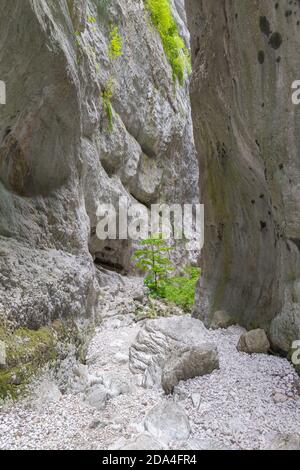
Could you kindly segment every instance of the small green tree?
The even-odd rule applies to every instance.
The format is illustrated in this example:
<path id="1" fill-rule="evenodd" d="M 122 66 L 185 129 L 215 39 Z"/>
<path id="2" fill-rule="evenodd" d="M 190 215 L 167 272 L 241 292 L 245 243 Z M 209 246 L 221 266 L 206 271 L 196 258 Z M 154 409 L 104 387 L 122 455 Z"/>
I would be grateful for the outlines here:
<path id="1" fill-rule="evenodd" d="M 141 248 L 137 249 L 133 257 L 136 260 L 135 267 L 147 273 L 145 280 L 145 284 L 149 289 L 152 294 L 163 297 L 166 280 L 170 277 L 171 273 L 174 269 L 173 265 L 168 256 L 165 256 L 167 252 L 171 251 L 172 248 L 168 246 L 165 240 L 164 241 L 161 235 L 159 236 L 143 240 L 140 243 Z"/>

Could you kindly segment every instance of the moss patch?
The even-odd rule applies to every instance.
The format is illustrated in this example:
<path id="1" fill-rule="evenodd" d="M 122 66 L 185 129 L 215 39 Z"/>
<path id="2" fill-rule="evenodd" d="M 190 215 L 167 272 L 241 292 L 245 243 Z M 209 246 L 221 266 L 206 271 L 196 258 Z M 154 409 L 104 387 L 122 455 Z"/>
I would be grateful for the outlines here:
<path id="1" fill-rule="evenodd" d="M 24 328 L 20 328 L 12 332 L 8 331 L 2 326 L 0 329 L 0 340 L 5 344 L 6 360 L 6 365 L 1 367 L 0 374 L 0 397 L 4 398 L 8 395 L 15 399 L 23 388 L 22 386 L 27 383 L 30 377 L 44 364 L 56 358 L 56 336 L 53 329 L 45 327 L 35 331 Z"/>
<path id="2" fill-rule="evenodd" d="M 56 321 L 49 326 L 41 328 L 37 330 L 32 330 L 25 328 L 20 328 L 13 331 L 9 330 L 6 326 L 0 325 L 0 340 L 5 346 L 5 352 L 6 358 L 5 365 L 0 366 L 0 399 L 4 399 L 8 397 L 15 399 L 24 394 L 26 387 L 35 374 L 44 366 L 49 363 L 53 363 L 67 354 L 67 348 L 63 347 L 68 344 L 75 344 L 79 359 L 84 359 L 84 348 L 80 333 L 78 328 L 74 321 L 70 320 L 66 322 Z"/>
<path id="3" fill-rule="evenodd" d="M 111 60 L 115 60 L 122 56 L 123 54 L 123 39 L 119 32 L 119 26 L 115 26 L 111 29 L 110 34 L 109 53 L 109 57 Z"/>

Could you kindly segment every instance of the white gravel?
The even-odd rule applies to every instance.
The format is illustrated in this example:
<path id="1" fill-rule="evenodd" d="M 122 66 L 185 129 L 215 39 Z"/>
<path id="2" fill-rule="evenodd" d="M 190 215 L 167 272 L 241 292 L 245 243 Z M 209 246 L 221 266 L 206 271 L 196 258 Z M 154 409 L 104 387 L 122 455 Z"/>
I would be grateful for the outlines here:
<path id="1" fill-rule="evenodd" d="M 155 390 L 145 390 L 138 386 L 138 382 L 128 369 L 128 350 L 141 325 L 132 322 L 133 304 L 130 289 L 124 289 L 121 293 L 106 291 L 102 303 L 106 305 L 106 320 L 103 327 L 98 329 L 89 349 L 87 366 L 82 379 L 85 384 L 81 389 L 71 391 L 53 403 L 46 401 L 42 407 L 36 408 L 34 398 L 15 404 L 7 404 L 0 409 L 0 449 L 106 449 L 120 445 L 143 431 L 143 421 L 148 411 L 164 398 L 162 392 Z M 207 376 L 180 383 L 175 392 L 175 398 L 187 412 L 192 428 L 192 434 L 187 442 L 174 443 L 169 447 L 182 449 L 191 448 L 263 449 L 272 447 L 276 441 L 278 446 L 294 437 L 300 442 L 300 379 L 286 359 L 264 355 L 249 355 L 237 352 L 236 346 L 243 329 L 239 327 L 232 327 L 227 330 L 207 331 L 208 340 L 217 344 L 220 357 L 220 369 Z M 86 387 L 99 382 L 107 385 L 126 382 L 129 386 L 130 392 L 111 398 L 108 402 L 104 411 L 97 411 L 84 402 Z"/>
<path id="2" fill-rule="evenodd" d="M 181 403 L 189 415 L 193 428 L 191 439 L 204 439 L 211 438 L 229 448 L 236 449 L 262 449 L 269 448 L 274 435 L 300 436 L 300 385 L 299 378 L 287 360 L 278 357 L 259 354 L 250 355 L 237 352 L 236 346 L 240 336 L 244 330 L 239 327 L 231 327 L 227 330 L 208 331 L 209 339 L 218 345 L 220 361 L 220 369 L 207 376 L 194 379 L 180 384 L 178 388 L 181 394 L 189 396 Z M 281 394 L 287 399 L 282 403 L 274 403 L 274 396 L 277 392 Z M 194 407 L 191 399 L 192 395 L 196 395 L 199 401 L 199 408 Z"/>

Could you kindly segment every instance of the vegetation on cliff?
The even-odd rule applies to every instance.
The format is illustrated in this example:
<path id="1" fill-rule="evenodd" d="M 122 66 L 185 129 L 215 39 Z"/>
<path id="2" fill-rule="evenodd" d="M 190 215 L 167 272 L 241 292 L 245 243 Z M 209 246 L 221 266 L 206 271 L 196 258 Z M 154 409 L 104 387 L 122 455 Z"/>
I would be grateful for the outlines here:
<path id="1" fill-rule="evenodd" d="M 189 52 L 182 37 L 181 37 L 175 20 L 172 11 L 170 0 L 145 0 L 147 8 L 150 13 L 152 21 L 160 35 L 165 53 L 172 68 L 173 76 L 174 80 L 178 79 L 179 83 L 183 85 L 186 75 L 191 72 L 191 61 Z"/>

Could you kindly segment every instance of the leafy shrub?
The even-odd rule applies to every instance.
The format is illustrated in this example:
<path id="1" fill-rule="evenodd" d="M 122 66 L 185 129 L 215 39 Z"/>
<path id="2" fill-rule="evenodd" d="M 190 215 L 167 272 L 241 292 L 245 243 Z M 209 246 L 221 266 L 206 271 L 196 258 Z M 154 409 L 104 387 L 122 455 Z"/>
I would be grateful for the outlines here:
<path id="1" fill-rule="evenodd" d="M 97 22 L 96 18 L 94 16 L 90 15 L 87 17 L 87 19 L 88 23 L 93 24 Z"/>
<path id="2" fill-rule="evenodd" d="M 151 296 L 163 298 L 175 304 L 185 310 L 190 310 L 195 301 L 195 292 L 197 283 L 201 273 L 200 268 L 194 267 L 188 267 L 184 269 L 181 275 L 173 276 L 174 267 L 168 256 L 164 256 L 173 249 L 163 240 L 161 234 L 159 236 L 140 241 L 141 248 L 136 250 L 133 259 L 136 260 L 135 266 L 146 273 L 145 281 L 145 285 L 149 288 Z"/>
<path id="3" fill-rule="evenodd" d="M 191 73 L 191 61 L 189 52 L 182 38 L 179 33 L 177 25 L 172 13 L 170 2 L 170 0 L 145 0 L 146 6 L 150 12 L 152 21 L 160 35 L 165 53 L 172 68 L 174 82 L 177 78 L 182 86 L 185 78 L 185 75 Z"/>
<path id="4" fill-rule="evenodd" d="M 111 60 L 115 60 L 123 55 L 123 39 L 119 32 L 119 28 L 118 26 L 114 26 L 111 30 L 110 35 L 109 52 L 109 56 Z"/>
<path id="5" fill-rule="evenodd" d="M 174 303 L 178 306 L 188 311 L 194 305 L 195 299 L 195 292 L 197 283 L 201 273 L 201 269 L 194 267 L 186 268 L 181 276 L 175 276 L 167 280 L 164 287 L 164 298 Z"/>

